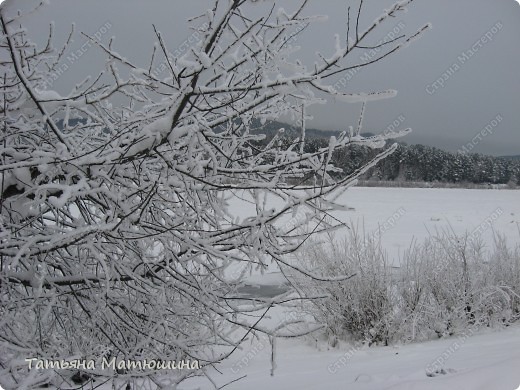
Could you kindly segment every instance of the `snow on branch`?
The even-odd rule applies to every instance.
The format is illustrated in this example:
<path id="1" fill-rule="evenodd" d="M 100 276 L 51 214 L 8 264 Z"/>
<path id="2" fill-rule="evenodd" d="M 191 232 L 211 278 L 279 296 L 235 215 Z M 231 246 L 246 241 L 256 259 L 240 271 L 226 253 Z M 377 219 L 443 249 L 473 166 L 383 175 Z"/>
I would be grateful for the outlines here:
<path id="1" fill-rule="evenodd" d="M 106 67 L 70 86 L 68 91 L 56 91 L 45 82 L 70 50 L 74 29 L 59 52 L 49 44 L 39 51 L 23 28 L 14 29 L 21 17 L 10 18 L 2 13 L 0 80 L 0 114 L 3 118 L 0 152 L 1 197 L 0 240 L 2 311 L 0 356 L 69 356 L 72 352 L 98 359 L 119 356 L 162 357 L 166 359 L 197 359 L 205 368 L 217 363 L 239 348 L 247 337 L 262 333 L 272 337 L 289 335 L 286 326 L 270 328 L 263 321 L 265 314 L 250 307 L 261 301 L 240 294 L 240 284 L 249 273 L 262 273 L 274 262 L 321 282 L 347 280 L 352 274 L 326 278 L 288 263 L 286 256 L 298 250 L 307 238 L 342 226 L 333 216 L 338 194 L 355 183 L 357 178 L 394 151 L 397 145 L 387 147 L 388 140 L 407 134 L 408 130 L 367 137 L 358 134 L 339 133 L 324 147 L 313 147 L 305 129 L 309 106 L 323 101 L 322 95 L 347 103 L 364 104 L 395 96 L 396 91 L 340 93 L 325 83 L 326 78 L 349 67 L 343 61 L 380 23 L 404 9 L 412 0 L 398 2 L 363 33 L 356 25 L 356 40 L 344 45 L 338 38 L 334 55 L 309 66 L 299 61 L 294 43 L 311 24 L 324 18 L 303 16 L 306 1 L 293 12 L 273 10 L 262 17 L 247 15 L 245 1 L 215 2 L 212 8 L 192 21 L 194 43 L 178 50 L 155 28 L 157 40 L 147 70 L 116 50 L 116 43 L 85 35 L 92 46 L 107 56 Z M 334 166 L 332 157 L 355 144 L 383 150 L 349 174 Z M 19 365 L 10 365 L 15 387 L 22 383 L 29 372 Z M 392 43 L 396 47 L 364 67 L 407 45 L 420 36 L 423 31 Z M 288 292 L 263 303 L 264 310 L 292 299 Z M 294 225 L 282 225 L 289 214 L 310 230 L 302 234 Z M 153 69 L 160 57 L 168 76 L 163 78 Z M 193 375 L 207 375 L 207 370 L 179 374 L 179 382 Z M 276 125 L 279 118 L 292 118 L 300 125 Z M 362 118 L 344 118 L 361 130 Z M 244 213 L 237 213 L 230 204 L 243 202 Z M 229 334 L 230 327 L 242 331 L 240 338 Z M 158 381 L 159 373 L 146 374 Z"/>

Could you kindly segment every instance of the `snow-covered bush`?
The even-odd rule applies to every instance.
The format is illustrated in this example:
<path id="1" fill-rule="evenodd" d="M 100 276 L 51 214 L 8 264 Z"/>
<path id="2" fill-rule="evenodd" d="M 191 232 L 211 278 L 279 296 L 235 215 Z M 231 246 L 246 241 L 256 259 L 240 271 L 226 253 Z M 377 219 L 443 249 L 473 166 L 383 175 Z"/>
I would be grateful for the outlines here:
<path id="1" fill-rule="evenodd" d="M 74 37 L 72 33 L 64 47 L 55 47 L 51 29 L 48 44 L 41 48 L 31 42 L 29 31 L 20 27 L 24 16 L 1 10 L 0 61 L 1 153 L 1 182 L 0 377 L 7 379 L 6 388 L 27 388 L 53 380 L 68 380 L 51 371 L 30 371 L 23 358 L 92 359 L 98 366 L 104 358 L 182 360 L 200 363 L 203 367 L 221 362 L 251 334 L 259 331 L 272 337 L 283 335 L 283 329 L 265 329 L 257 324 L 258 318 L 239 314 L 270 310 L 278 301 L 244 303 L 235 288 L 250 270 L 263 270 L 272 262 L 285 265 L 285 256 L 295 250 L 307 236 L 297 235 L 291 227 L 279 228 L 274 224 L 288 214 L 300 215 L 319 232 L 334 227 L 322 224 L 324 215 L 337 207 L 333 201 L 367 169 L 395 150 L 396 145 L 377 154 L 369 163 L 344 178 L 334 180 L 331 156 L 335 151 L 353 144 L 382 149 L 387 140 L 406 134 L 407 130 L 364 138 L 354 126 L 312 153 L 304 153 L 306 112 L 311 104 L 324 100 L 316 94 L 364 106 L 369 101 L 395 96 L 395 91 L 347 93 L 332 88 L 332 79 L 353 67 L 363 67 L 370 63 L 344 63 L 369 45 L 373 30 L 405 9 L 413 0 L 402 0 L 389 8 L 364 29 L 349 12 L 345 35 L 308 67 L 295 57 L 297 49 L 287 38 L 300 32 L 318 18 L 305 15 L 305 2 L 292 12 L 257 3 L 251 16 L 246 1 L 216 1 L 213 7 L 189 22 L 199 39 L 179 57 L 173 56 L 167 37 L 156 31 L 157 41 L 147 69 L 115 51 L 116 42 L 105 43 L 89 36 L 89 42 L 107 55 L 106 69 L 72 85 L 68 91 L 47 90 L 49 76 L 56 74 Z M 252 123 L 283 118 L 293 118 L 302 134 L 289 145 L 282 145 L 277 135 L 266 141 L 260 131 L 252 131 Z M 371 64 L 410 44 L 427 26 L 416 33 L 387 41 Z M 229 198 L 239 194 L 252 202 L 252 215 L 240 217 L 229 213 Z M 177 370 L 177 383 L 192 375 L 208 375 L 206 370 Z M 152 70 L 159 60 L 167 64 L 169 78 L 159 78 Z M 230 326 L 243 330 L 239 338 L 228 337 Z M 267 199 L 279 198 L 283 205 L 275 210 Z M 165 379 L 153 370 L 146 372 L 155 382 Z M 95 375 L 116 376 L 122 372 L 106 370 Z M 257 16 L 264 5 L 266 16 Z M 347 277 L 335 274 L 336 281 Z"/>
<path id="2" fill-rule="evenodd" d="M 492 278 L 493 284 L 496 288 L 495 292 L 497 296 L 502 296 L 502 299 L 506 300 L 510 309 L 510 321 L 515 321 L 520 319 L 520 244 L 517 243 L 513 248 L 509 247 L 505 237 L 497 233 L 495 234 L 494 249 L 489 260 L 489 270 L 488 277 Z"/>
<path id="3" fill-rule="evenodd" d="M 339 338 L 375 343 L 409 342 L 459 334 L 483 327 L 507 325 L 519 319 L 520 244 L 510 249 L 502 236 L 496 234 L 494 248 L 485 248 L 481 239 L 467 234 L 460 236 L 449 230 L 438 232 L 421 243 L 413 242 L 403 255 L 399 267 L 390 266 L 379 241 L 373 235 L 361 234 L 355 229 L 351 229 L 346 240 L 335 241 L 332 236 L 325 242 L 311 242 L 297 254 L 298 260 L 316 272 L 321 271 L 324 277 L 331 277 L 338 272 L 353 275 L 349 280 L 317 283 L 301 275 L 292 277 L 302 296 L 321 294 L 327 298 L 313 301 L 306 306 L 317 322 L 324 324 L 329 341 L 334 346 Z"/>
<path id="4" fill-rule="evenodd" d="M 495 241 L 494 248 L 486 249 L 480 237 L 472 237 L 468 234 L 460 236 L 450 231 L 443 231 L 428 239 L 423 245 L 422 252 L 418 258 L 416 254 L 406 253 L 404 257 L 404 262 L 414 264 L 426 261 L 420 280 L 424 288 L 424 301 L 429 310 L 429 314 L 426 318 L 432 326 L 432 330 L 439 336 L 448 335 L 459 333 L 469 327 L 489 326 L 496 324 L 505 323 L 513 319 L 510 315 L 513 301 L 511 294 L 506 291 L 515 286 L 503 284 L 495 277 L 498 270 L 503 266 L 499 263 L 507 263 L 510 268 L 519 260 L 513 256 L 503 256 L 511 252 L 503 240 L 501 246 L 495 245 L 501 241 Z"/>
<path id="5" fill-rule="evenodd" d="M 358 228 L 352 228 L 347 239 L 336 241 L 333 236 L 329 236 L 327 241 L 311 243 L 297 254 L 298 259 L 302 259 L 306 265 L 325 278 L 331 278 L 339 274 L 351 275 L 350 279 L 343 281 L 331 281 L 321 284 L 303 275 L 298 275 L 294 278 L 302 294 L 306 295 L 316 291 L 329 297 L 311 302 L 309 307 L 318 322 L 325 323 L 329 340 L 334 346 L 338 338 L 352 338 L 370 343 L 388 343 L 393 336 L 394 326 L 394 309 L 396 305 L 395 289 L 392 284 L 392 270 L 382 249 L 378 238 L 372 235 L 367 235 Z"/>

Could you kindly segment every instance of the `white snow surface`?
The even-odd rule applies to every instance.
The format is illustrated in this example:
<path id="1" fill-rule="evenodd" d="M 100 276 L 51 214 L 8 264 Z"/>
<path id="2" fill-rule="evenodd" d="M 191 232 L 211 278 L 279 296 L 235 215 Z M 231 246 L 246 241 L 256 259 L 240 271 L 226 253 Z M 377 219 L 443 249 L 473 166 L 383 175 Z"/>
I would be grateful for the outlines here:
<path id="1" fill-rule="evenodd" d="M 406 345 L 385 347 L 357 347 L 344 343 L 335 348 L 328 347 L 325 343 L 299 339 L 278 339 L 277 344 L 276 371 L 272 377 L 270 360 L 271 348 L 267 338 L 244 343 L 244 348 L 219 367 L 222 374 L 213 373 L 212 376 L 219 386 L 245 375 L 244 378 L 225 387 L 228 390 L 370 390 L 394 389 L 401 390 L 516 390 L 520 384 L 520 323 L 501 331 L 491 330 L 480 332 L 466 338 L 461 336 Z M 213 388 L 201 378 L 193 378 L 184 383 L 179 389 L 185 390 Z M 439 365 L 445 373 L 432 376 L 427 375 L 429 366 L 439 359 L 443 359 Z M 282 311 L 275 311 L 267 321 L 283 321 L 286 316 Z"/>
<path id="2" fill-rule="evenodd" d="M 440 189 L 410 188 L 370 188 L 356 187 L 350 189 L 343 195 L 345 203 L 355 210 L 337 213 L 343 221 L 364 224 L 366 233 L 375 232 L 381 227 L 381 241 L 390 258 L 397 265 L 399 254 L 408 248 L 412 239 L 416 239 L 420 243 L 431 234 L 435 234 L 436 230 L 451 229 L 457 234 L 471 233 L 479 228 L 482 238 L 489 248 L 493 245 L 493 231 L 503 234 L 511 245 L 520 241 L 520 191 L 508 190 Z M 387 230 L 382 227 L 395 214 L 403 214 L 398 218 L 394 218 L 396 223 L 387 225 Z"/>
<path id="3" fill-rule="evenodd" d="M 470 234 L 477 230 L 489 249 L 493 244 L 493 232 L 504 234 L 510 245 L 520 241 L 520 190 L 470 189 L 402 188 L 378 188 L 352 187 L 342 194 L 337 201 L 349 210 L 333 212 L 334 217 L 350 226 L 356 226 L 364 229 L 367 234 L 376 234 L 379 230 L 382 244 L 393 264 L 398 265 L 400 256 L 410 245 L 413 239 L 420 243 L 431 234 L 447 229 L 452 229 L 457 234 L 462 235 L 466 232 Z M 232 213 L 243 218 L 252 213 L 253 207 L 245 201 L 236 198 L 229 201 Z M 272 199 L 274 209 L 282 205 L 279 200 Z M 344 231 L 335 234 L 338 239 L 345 235 Z"/>

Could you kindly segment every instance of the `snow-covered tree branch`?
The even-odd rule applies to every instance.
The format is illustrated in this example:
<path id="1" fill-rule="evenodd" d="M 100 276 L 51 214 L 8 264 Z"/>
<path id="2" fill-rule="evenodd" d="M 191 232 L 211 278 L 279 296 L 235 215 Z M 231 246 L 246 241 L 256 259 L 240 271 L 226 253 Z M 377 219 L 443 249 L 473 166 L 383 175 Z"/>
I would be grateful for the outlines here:
<path id="1" fill-rule="evenodd" d="M 156 30 L 157 42 L 148 70 L 142 68 L 115 50 L 116 42 L 105 43 L 87 36 L 107 56 L 106 67 L 96 76 L 80 81 L 66 94 L 46 89 L 46 76 L 57 66 L 65 49 L 57 48 L 51 31 L 48 44 L 42 50 L 32 43 L 27 32 L 9 15 L 1 14 L 0 62 L 1 166 L 1 274 L 0 369 L 10 375 L 12 387 L 20 387 L 28 368 L 22 357 L 70 358 L 80 356 L 98 361 L 104 358 L 153 358 L 200 361 L 201 367 L 218 363 L 236 349 L 247 336 L 258 332 L 277 337 L 278 331 L 261 327 L 256 320 L 239 315 L 243 312 L 266 312 L 282 299 L 244 304 L 236 289 L 244 275 L 253 270 L 262 270 L 295 250 L 306 237 L 278 224 L 288 214 L 303 214 L 312 234 L 334 228 L 322 218 L 335 209 L 334 199 L 360 175 L 396 148 L 388 148 L 346 178 L 333 178 L 332 152 L 357 143 L 381 149 L 389 139 L 406 134 L 408 130 L 365 138 L 352 129 L 330 140 L 329 146 L 311 153 L 304 151 L 307 109 L 326 93 L 350 103 L 366 102 L 395 95 L 393 91 L 342 94 L 327 84 L 328 78 L 349 68 L 344 61 L 351 53 L 367 44 L 376 27 L 404 9 L 412 0 L 398 2 L 364 30 L 349 16 L 346 41 L 331 45 L 332 56 L 320 55 L 311 67 L 295 58 L 297 48 L 286 41 L 297 25 L 306 27 L 320 18 L 305 16 L 306 1 L 292 13 L 273 7 L 272 13 L 256 19 L 246 15 L 245 1 L 217 1 L 206 13 L 190 21 L 202 39 L 177 59 L 170 51 L 167 37 Z M 292 117 L 302 129 L 301 136 L 285 148 L 277 135 L 267 141 L 256 125 L 282 117 Z M 251 201 L 254 214 L 245 218 L 231 214 L 228 201 L 236 195 Z M 387 44 L 388 55 L 400 50 L 421 34 L 425 29 Z M 168 64 L 169 76 L 160 80 L 151 70 L 162 55 Z M 27 388 L 50 379 L 41 373 L 25 384 Z M 203 369 L 184 372 L 176 380 L 205 373 Z M 242 330 L 240 338 L 227 337 L 230 328 Z M 274 209 L 270 203 L 276 197 L 284 206 Z M 89 373 L 106 376 L 122 374 L 117 372 Z M 345 118 L 346 123 L 357 124 L 357 118 Z"/>

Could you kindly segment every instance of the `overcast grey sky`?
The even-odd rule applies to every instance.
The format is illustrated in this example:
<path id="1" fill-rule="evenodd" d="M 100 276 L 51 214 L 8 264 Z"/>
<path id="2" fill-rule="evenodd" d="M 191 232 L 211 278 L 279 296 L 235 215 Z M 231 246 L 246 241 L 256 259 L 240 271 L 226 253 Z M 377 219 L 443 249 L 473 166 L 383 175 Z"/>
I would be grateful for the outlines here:
<path id="1" fill-rule="evenodd" d="M 343 92 L 351 92 L 394 89 L 399 90 L 398 97 L 368 104 L 365 131 L 381 132 L 397 118 L 401 118 L 402 127 L 412 127 L 414 132 L 403 140 L 409 143 L 423 143 L 454 151 L 472 140 L 483 128 L 497 118 L 501 118 L 497 126 L 475 147 L 474 151 L 497 155 L 520 154 L 520 6 L 513 0 L 416 0 L 407 12 L 381 25 L 369 43 L 375 43 L 393 30 L 410 35 L 427 22 L 431 22 L 434 28 L 408 48 L 354 74 L 345 75 L 344 82 L 338 85 Z M 146 67 L 156 38 L 151 24 L 157 25 L 172 52 L 190 35 L 186 19 L 202 12 L 209 7 L 211 1 L 151 0 L 50 0 L 49 4 L 36 13 L 22 19 L 32 38 L 42 43 L 49 23 L 54 20 L 58 39 L 63 40 L 74 22 L 77 30 L 74 47 L 78 49 L 85 41 L 78 31 L 93 34 L 108 22 L 110 27 L 102 37 L 105 42 L 114 36 L 116 51 Z M 358 1 L 332 0 L 311 0 L 306 13 L 328 15 L 328 20 L 314 25 L 304 32 L 295 44 L 301 46 L 300 58 L 312 65 L 317 50 L 327 55 L 334 51 L 334 33 L 345 34 L 347 4 L 357 9 Z M 330 101 L 325 105 L 315 106 L 312 111 L 315 118 L 309 126 L 330 130 L 343 130 L 356 123 L 360 106 Z M 104 67 L 100 50 L 93 47 L 56 82 L 55 89 L 67 89 L 85 76 L 95 74 Z M 367 26 L 386 8 L 393 4 L 392 0 L 366 0 L 360 26 Z M 34 0 L 9 0 L 2 5 L 10 12 L 18 8 L 27 8 Z M 272 1 L 260 1 L 250 5 L 251 12 L 258 14 L 270 8 Z M 293 0 L 283 0 L 276 3 L 289 11 L 298 3 Z M 472 47 L 477 49 L 470 59 L 461 60 L 464 53 Z M 485 42 L 474 46 L 487 32 L 488 38 Z M 435 83 L 439 78 L 446 79 L 443 87 Z M 356 59 L 365 54 L 361 50 Z"/>

